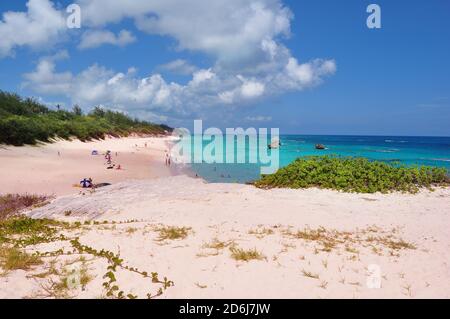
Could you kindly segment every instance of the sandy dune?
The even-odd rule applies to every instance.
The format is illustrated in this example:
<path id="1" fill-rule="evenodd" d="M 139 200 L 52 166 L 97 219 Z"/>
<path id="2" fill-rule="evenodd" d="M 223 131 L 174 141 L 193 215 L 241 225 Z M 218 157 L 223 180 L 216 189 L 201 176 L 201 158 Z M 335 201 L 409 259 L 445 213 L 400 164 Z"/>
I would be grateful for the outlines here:
<path id="1" fill-rule="evenodd" d="M 73 194 L 56 198 L 50 205 L 27 212 L 32 218 L 47 217 L 71 221 L 97 220 L 108 223 L 81 227 L 73 232 L 82 244 L 120 254 L 127 265 L 149 272 L 156 272 L 174 282 L 159 298 L 430 298 L 450 298 L 450 189 L 438 189 L 434 192 L 424 191 L 416 195 L 402 194 L 349 194 L 317 189 L 299 190 L 260 190 L 248 185 L 228 184 L 208 184 L 201 180 L 184 176 L 176 176 L 148 179 L 139 175 L 140 179 L 123 181 L 84 195 Z M 29 272 L 16 271 L 0 278 L 0 298 L 39 296 L 42 291 L 42 279 L 31 278 Z M 83 289 L 75 289 L 70 292 L 74 298 L 104 298 L 102 284 L 107 264 L 99 258 L 88 258 L 88 268 L 94 280 Z M 120 288 L 144 298 L 149 291 L 155 291 L 157 287 L 149 281 L 124 270 L 117 270 L 117 281 Z M 161 240 L 161 229 L 167 226 L 183 227 L 187 234 L 186 238 Z M 233 257 L 238 249 L 255 250 L 257 259 L 247 261 L 237 260 Z M 31 251 L 52 251 L 68 243 L 53 243 L 34 247 Z M 68 256 L 58 258 L 58 266 L 63 268 Z M 161 159 L 161 150 L 152 158 Z M 123 151 L 132 143 L 125 141 Z M 39 267 L 33 271 L 37 273 L 44 271 Z"/>
<path id="2" fill-rule="evenodd" d="M 30 216 L 83 220 L 87 218 L 112 221 L 140 220 L 111 230 L 92 229 L 81 236 L 80 241 L 92 246 L 118 252 L 131 265 L 163 274 L 176 283 L 162 296 L 168 298 L 328 298 L 332 297 L 359 298 L 407 298 L 450 297 L 450 241 L 449 190 L 425 191 L 417 195 L 368 195 L 346 194 L 314 189 L 298 191 L 290 190 L 262 191 L 247 185 L 207 184 L 200 180 L 179 176 L 148 181 L 127 181 L 98 191 L 93 195 L 60 197 L 48 206 L 31 212 Z M 349 232 L 352 239 L 324 252 L 319 241 L 296 238 L 288 234 L 306 228 L 315 229 L 322 226 L 339 240 L 344 237 L 331 231 L 335 230 Z M 263 260 L 245 262 L 232 259 L 229 247 L 218 249 L 204 248 L 216 240 L 227 244 L 233 242 L 236 247 L 247 249 L 255 248 L 264 256 Z M 187 239 L 163 242 L 156 241 L 158 224 L 192 228 Z M 366 284 L 369 270 L 374 263 L 381 269 L 381 289 L 369 289 Z M 392 239 L 395 243 L 403 241 L 414 245 L 416 249 L 393 249 L 386 244 L 374 243 L 367 239 L 373 236 Z M 123 282 L 123 286 L 137 293 L 144 291 L 145 283 L 138 279 Z M 101 294 L 99 289 L 83 296 L 94 297 Z M 70 218 L 63 215 L 68 211 L 72 212 Z M 93 261 L 93 269 L 99 269 Z M 319 279 L 307 277 L 317 275 Z M 131 226 L 133 233 L 127 231 Z"/>

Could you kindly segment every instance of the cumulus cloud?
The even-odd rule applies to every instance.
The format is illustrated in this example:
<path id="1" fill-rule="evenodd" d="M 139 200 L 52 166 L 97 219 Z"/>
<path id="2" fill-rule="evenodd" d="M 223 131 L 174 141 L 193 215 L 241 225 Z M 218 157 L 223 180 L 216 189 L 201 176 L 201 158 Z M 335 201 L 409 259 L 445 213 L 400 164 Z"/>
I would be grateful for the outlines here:
<path id="1" fill-rule="evenodd" d="M 272 118 L 271 116 L 264 116 L 258 115 L 260 116 L 250 116 L 246 117 L 246 120 L 252 122 L 269 122 L 273 119 Z"/>
<path id="2" fill-rule="evenodd" d="M 129 31 L 125 30 L 121 30 L 117 35 L 110 31 L 104 30 L 90 30 L 85 32 L 82 36 L 81 41 L 78 47 L 80 49 L 87 49 L 99 47 L 105 44 L 113 45 L 122 47 L 132 43 L 136 41 L 135 36 Z"/>
<path id="3" fill-rule="evenodd" d="M 288 80 L 289 84 L 294 87 L 302 87 L 315 85 L 321 82 L 321 76 L 333 74 L 336 72 L 336 64 L 334 60 L 328 60 L 324 61 L 319 59 L 314 60 L 310 63 L 303 64 L 299 64 L 295 58 L 289 58 L 288 64 L 286 66 L 287 75 L 291 81 Z"/>
<path id="4" fill-rule="evenodd" d="M 128 69 L 126 73 L 118 73 L 97 64 L 92 65 L 78 74 L 74 74 L 71 72 L 58 72 L 56 68 L 56 61 L 51 57 L 47 57 L 40 60 L 35 70 L 24 75 L 24 85 L 31 88 L 38 93 L 45 94 L 60 94 L 65 95 L 72 100 L 73 103 L 77 103 L 88 108 L 94 105 L 103 105 L 117 109 L 121 109 L 125 110 L 129 108 L 136 111 L 146 109 L 151 110 L 168 111 L 180 103 L 175 100 L 177 96 L 177 91 L 181 89 L 180 85 L 167 83 L 158 73 L 144 78 L 139 78 L 135 77 L 136 70 L 133 68 Z"/>
<path id="5" fill-rule="evenodd" d="M 59 40 L 64 33 L 66 28 L 66 21 L 63 14 L 59 11 L 55 9 L 51 1 L 47 0 L 29 0 L 26 5 L 27 7 L 27 12 L 16 12 L 8 11 L 4 13 L 0 22 L 0 57 L 9 56 L 13 55 L 15 47 L 24 46 L 28 46 L 35 49 L 40 49 L 52 44 Z"/>
<path id="6" fill-rule="evenodd" d="M 260 96 L 264 93 L 265 89 L 265 84 L 257 81 L 255 80 L 248 80 L 243 77 L 239 74 L 238 77 L 243 83 L 241 87 L 241 95 L 245 98 L 255 98 Z"/>
<path id="7" fill-rule="evenodd" d="M 185 60 L 181 59 L 177 59 L 175 60 L 170 62 L 159 66 L 159 69 L 168 71 L 175 74 L 188 75 L 193 74 L 198 68 Z"/>
<path id="8" fill-rule="evenodd" d="M 24 75 L 26 81 L 24 85 L 32 84 L 33 85 L 32 89 L 37 92 L 52 95 L 52 94 L 59 95 L 66 95 L 70 93 L 73 79 L 73 74 L 70 72 L 55 73 L 55 64 L 57 61 L 69 58 L 67 51 L 60 51 L 54 55 L 45 57 L 40 60 L 35 71 Z"/>
<path id="9" fill-rule="evenodd" d="M 290 24 L 294 14 L 278 0 L 243 1 L 239 0 L 218 0 L 206 2 L 202 0 L 181 1 L 175 0 L 155 0 L 151 1 L 131 0 L 114 1 L 104 0 L 77 0 L 82 8 L 84 26 L 91 28 L 82 35 L 80 48 L 89 48 L 104 44 L 123 45 L 134 41 L 134 36 L 126 30 L 116 35 L 106 29 L 111 23 L 119 23 L 125 19 L 131 19 L 139 30 L 145 33 L 170 37 L 175 40 L 179 49 L 207 55 L 212 63 L 208 68 L 199 68 L 182 59 L 174 60 L 157 69 L 192 76 L 187 83 L 170 82 L 158 73 L 139 76 L 134 68 L 121 72 L 95 64 L 77 74 L 67 71 L 57 71 L 57 61 L 48 57 L 40 60 L 35 70 L 24 76 L 26 85 L 38 92 L 64 94 L 75 103 L 87 106 L 99 104 L 140 114 L 144 112 L 158 112 L 163 116 L 183 118 L 213 109 L 216 114 L 222 105 L 237 106 L 289 91 L 298 91 L 321 84 L 325 77 L 335 74 L 337 67 L 333 59 L 317 59 L 307 62 L 299 62 L 284 44 L 284 39 L 290 36 Z M 42 3 L 48 0 L 29 0 Z"/>
<path id="10" fill-rule="evenodd" d="M 203 70 L 196 71 L 193 75 L 193 78 L 191 82 L 189 83 L 193 86 L 198 86 L 203 82 L 210 80 L 215 77 L 215 73 L 212 72 L 211 69 L 206 69 L 208 70 L 203 69 Z"/>
<path id="11" fill-rule="evenodd" d="M 305 64 L 294 64 L 292 75 L 283 69 L 267 78 L 246 78 L 242 75 L 224 74 L 215 73 L 212 69 L 201 69 L 193 73 L 191 80 L 185 85 L 167 81 L 159 74 L 151 74 L 145 77 L 137 77 L 135 68 L 131 68 L 124 72 L 117 72 L 99 65 L 95 64 L 77 74 L 68 71 L 58 72 L 56 68 L 56 58 L 48 57 L 40 60 L 34 71 L 24 75 L 25 85 L 39 93 L 46 94 L 64 94 L 74 102 L 82 105 L 89 106 L 100 104 L 118 108 L 134 110 L 151 110 L 170 113 L 177 116 L 194 114 L 201 108 L 206 109 L 217 105 L 247 103 L 264 95 L 270 95 L 279 94 L 293 87 L 297 89 L 315 84 L 324 75 L 334 70 L 326 61 L 315 61 Z"/>
<path id="12" fill-rule="evenodd" d="M 290 22 L 293 16 L 290 10 L 282 5 L 281 1 L 277 0 L 244 1 L 238 0 L 218 0 L 206 2 L 202 0 L 181 1 L 173 0 L 156 0 L 152 1 L 130 0 L 116 1 L 112 2 L 108 0 L 79 0 L 78 3 L 82 6 L 84 22 L 93 26 L 104 26 L 110 23 L 115 23 L 127 18 L 132 18 L 139 29 L 150 34 L 156 34 L 169 36 L 177 40 L 179 48 L 206 53 L 214 56 L 220 61 L 226 63 L 238 63 L 254 61 L 256 57 L 262 53 L 262 43 L 273 45 L 270 41 L 279 36 L 288 36 L 290 32 Z"/>

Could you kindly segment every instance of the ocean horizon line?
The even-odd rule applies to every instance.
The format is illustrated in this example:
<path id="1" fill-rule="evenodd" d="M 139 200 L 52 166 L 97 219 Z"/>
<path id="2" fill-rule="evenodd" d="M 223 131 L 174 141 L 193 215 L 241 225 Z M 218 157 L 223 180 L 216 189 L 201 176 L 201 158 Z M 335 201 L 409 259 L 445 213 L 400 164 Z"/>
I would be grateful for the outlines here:
<path id="1" fill-rule="evenodd" d="M 326 136 L 347 137 L 392 137 L 399 138 L 403 137 L 408 138 L 450 138 L 450 135 L 446 136 L 440 135 L 386 135 L 364 134 L 317 134 L 295 133 L 280 133 L 280 136 Z M 224 133 L 223 135 L 237 135 L 235 134 L 228 134 Z M 247 135 L 245 134 L 236 134 L 239 135 Z M 190 134 L 193 135 L 197 135 L 195 134 Z M 202 134 L 205 135 L 209 135 L 207 134 Z"/>

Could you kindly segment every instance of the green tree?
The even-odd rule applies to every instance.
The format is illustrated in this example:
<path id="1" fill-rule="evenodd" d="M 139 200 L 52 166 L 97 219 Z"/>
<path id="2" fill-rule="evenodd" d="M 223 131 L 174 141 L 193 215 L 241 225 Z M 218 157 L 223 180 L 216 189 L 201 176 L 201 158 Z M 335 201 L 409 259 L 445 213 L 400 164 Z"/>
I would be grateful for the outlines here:
<path id="1" fill-rule="evenodd" d="M 83 112 L 80 106 L 76 104 L 77 105 L 74 105 L 73 109 L 73 113 L 77 116 L 82 116 L 83 114 Z"/>

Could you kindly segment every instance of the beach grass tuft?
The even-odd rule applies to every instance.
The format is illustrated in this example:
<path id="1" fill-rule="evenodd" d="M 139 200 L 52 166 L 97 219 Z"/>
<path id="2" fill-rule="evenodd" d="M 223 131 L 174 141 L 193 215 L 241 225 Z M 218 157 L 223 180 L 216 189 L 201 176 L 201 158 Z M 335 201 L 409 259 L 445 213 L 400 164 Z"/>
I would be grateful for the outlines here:
<path id="1" fill-rule="evenodd" d="M 309 271 L 307 271 L 303 269 L 302 271 L 302 275 L 305 277 L 311 278 L 312 279 L 316 279 L 318 280 L 320 278 L 318 274 L 313 273 Z"/>
<path id="2" fill-rule="evenodd" d="M 247 262 L 253 260 L 261 260 L 265 259 L 265 256 L 255 248 L 253 249 L 247 250 L 234 246 L 230 247 L 231 257 L 236 260 L 239 261 L 243 261 Z"/>
<path id="3" fill-rule="evenodd" d="M 234 244 L 234 242 L 230 240 L 231 241 L 222 241 L 217 238 L 214 238 L 211 242 L 207 243 L 205 243 L 202 247 L 207 249 L 211 249 L 220 250 L 224 249 Z"/>
<path id="4" fill-rule="evenodd" d="M 170 240 L 173 240 L 184 239 L 188 236 L 191 229 L 190 227 L 183 227 L 169 226 L 165 226 L 160 228 L 156 229 L 159 233 L 158 241 Z"/>
<path id="5" fill-rule="evenodd" d="M 40 257 L 35 255 L 32 255 L 22 250 L 15 247 L 10 247 L 0 246 L 0 267 L 6 272 L 14 270 L 28 270 L 34 266 L 39 265 L 43 263 Z"/>
<path id="6" fill-rule="evenodd" d="M 248 234 L 253 235 L 260 239 L 261 239 L 267 236 L 271 235 L 275 234 L 274 233 L 273 229 L 267 228 L 263 228 L 259 227 L 259 228 L 249 230 Z"/>
<path id="7" fill-rule="evenodd" d="M 394 230 L 390 232 L 383 231 L 380 229 L 375 231 L 380 233 L 377 235 L 372 235 L 375 230 L 372 226 L 366 229 L 360 229 L 352 232 L 346 231 L 340 231 L 333 229 L 327 229 L 323 227 L 315 228 L 306 228 L 295 231 L 290 230 L 290 229 L 283 231 L 283 235 L 290 238 L 303 240 L 307 242 L 311 242 L 320 245 L 315 248 L 317 253 L 321 252 L 329 252 L 343 248 L 345 252 L 346 252 L 356 255 L 360 254 L 357 248 L 372 247 L 372 252 L 379 254 L 381 253 L 383 248 L 388 249 L 391 251 L 410 250 L 415 250 L 416 246 L 412 243 L 408 242 L 401 238 L 395 236 Z"/>

